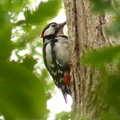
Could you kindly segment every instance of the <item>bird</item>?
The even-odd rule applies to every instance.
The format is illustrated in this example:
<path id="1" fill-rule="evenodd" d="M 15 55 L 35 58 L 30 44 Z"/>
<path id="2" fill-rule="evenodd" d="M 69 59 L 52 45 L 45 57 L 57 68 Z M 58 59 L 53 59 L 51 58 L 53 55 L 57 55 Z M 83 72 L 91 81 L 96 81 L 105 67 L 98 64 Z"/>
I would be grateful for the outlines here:
<path id="1" fill-rule="evenodd" d="M 66 24 L 66 22 L 61 23 L 51 22 L 53 23 L 49 23 L 43 30 L 41 34 L 41 38 L 43 39 L 43 57 L 45 66 L 52 77 L 56 86 L 60 89 L 62 93 L 66 103 L 67 103 L 67 94 L 72 95 L 71 92 L 70 75 L 70 70 L 69 53 L 69 45 L 68 36 L 63 33 L 63 29 Z"/>

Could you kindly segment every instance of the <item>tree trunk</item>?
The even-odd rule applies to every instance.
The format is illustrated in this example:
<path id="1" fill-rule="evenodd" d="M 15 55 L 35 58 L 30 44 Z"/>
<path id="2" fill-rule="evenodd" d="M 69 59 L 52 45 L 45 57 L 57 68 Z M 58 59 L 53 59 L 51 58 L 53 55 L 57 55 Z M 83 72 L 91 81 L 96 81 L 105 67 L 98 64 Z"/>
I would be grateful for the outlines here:
<path id="1" fill-rule="evenodd" d="M 81 57 L 83 57 L 85 53 L 88 49 L 97 49 L 103 46 L 111 44 L 109 38 L 105 37 L 103 30 L 103 25 L 105 25 L 107 21 L 107 19 L 105 15 L 97 15 L 91 14 L 90 9 L 90 4 L 88 1 L 82 0 L 64 0 L 64 3 L 66 12 L 67 20 L 68 32 L 68 36 L 70 44 L 70 55 L 71 75 L 71 82 L 72 96 L 73 102 L 72 109 L 73 111 L 77 110 L 77 115 L 75 119 L 76 120 L 82 115 L 83 117 L 83 115 L 92 120 L 96 119 L 99 120 L 100 118 L 101 111 L 107 107 L 104 103 L 105 103 L 105 97 L 106 95 L 104 82 L 100 77 L 99 71 L 90 67 L 82 65 L 80 61 Z M 102 83 L 102 87 L 100 87 L 101 85 Z"/>

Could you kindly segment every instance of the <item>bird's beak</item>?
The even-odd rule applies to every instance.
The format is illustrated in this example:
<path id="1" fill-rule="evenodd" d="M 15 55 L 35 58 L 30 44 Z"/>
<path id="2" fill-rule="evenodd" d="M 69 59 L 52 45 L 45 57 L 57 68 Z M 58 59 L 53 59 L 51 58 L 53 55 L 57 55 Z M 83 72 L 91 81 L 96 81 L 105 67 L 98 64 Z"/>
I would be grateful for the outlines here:
<path id="1" fill-rule="evenodd" d="M 66 23 L 66 21 L 64 22 L 60 24 L 59 23 L 59 28 L 63 28 Z"/>

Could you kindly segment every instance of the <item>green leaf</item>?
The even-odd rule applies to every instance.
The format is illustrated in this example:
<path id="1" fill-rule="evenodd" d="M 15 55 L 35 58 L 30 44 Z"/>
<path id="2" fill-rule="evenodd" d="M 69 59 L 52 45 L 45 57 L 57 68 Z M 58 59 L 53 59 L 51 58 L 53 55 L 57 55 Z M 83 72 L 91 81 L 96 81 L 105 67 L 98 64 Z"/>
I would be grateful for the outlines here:
<path id="1" fill-rule="evenodd" d="M 19 119 L 43 119 L 46 113 L 47 113 L 46 104 L 46 96 L 45 92 L 44 85 L 42 82 L 42 80 L 40 80 L 31 72 L 27 69 L 19 65 L 11 63 L 0 61 L 0 101 L 0 110 L 6 119 L 12 120 Z"/>
<path id="2" fill-rule="evenodd" d="M 56 114 L 56 116 L 55 120 L 66 120 L 70 119 L 70 112 L 61 111 L 63 112 Z"/>
<path id="3" fill-rule="evenodd" d="M 1 8 L 1 4 L 0 6 L 0 59 L 5 60 L 7 59 L 8 60 L 11 54 L 11 52 L 14 47 L 10 40 L 11 37 L 12 25 L 10 22 L 10 18 L 7 11 L 5 11 L 2 9 Z"/>
<path id="4" fill-rule="evenodd" d="M 6 9 L 4 10 L 11 12 L 12 14 L 13 12 L 15 16 L 19 14 L 23 9 L 26 5 L 30 4 L 30 0 L 0 0 L 0 4 L 1 4 L 3 9 Z"/>
<path id="5" fill-rule="evenodd" d="M 23 62 L 19 64 L 21 65 L 28 69 L 28 70 L 33 71 L 34 70 L 34 66 L 37 62 L 33 57 L 29 56 L 27 56 L 24 60 L 23 58 Z"/>
<path id="6" fill-rule="evenodd" d="M 38 7 L 36 11 L 34 11 L 31 13 L 29 9 L 29 7 L 25 10 L 24 14 L 25 18 L 25 20 L 23 20 L 19 21 L 16 25 L 24 24 L 25 23 L 34 25 L 39 24 L 43 24 L 47 22 L 49 20 L 55 17 L 62 6 L 61 3 L 62 3 L 61 0 L 51 0 L 47 2 L 41 2 Z"/>
<path id="7" fill-rule="evenodd" d="M 95 50 L 87 53 L 83 59 L 82 57 L 82 62 L 86 64 L 97 65 L 98 66 L 106 64 L 104 63 L 112 62 L 112 61 L 117 54 L 120 53 L 120 47 L 118 46 L 116 47 L 110 47 L 98 50 Z"/>
<path id="8" fill-rule="evenodd" d="M 114 75 L 109 75 L 107 76 L 108 82 L 108 87 L 109 85 L 108 90 L 108 95 L 107 93 L 108 99 L 108 104 L 117 110 L 120 115 L 120 77 L 119 73 Z"/>
<path id="9" fill-rule="evenodd" d="M 71 112 L 61 111 L 63 112 L 61 112 L 57 114 L 56 113 L 55 120 L 65 120 L 74 119 L 77 113 L 77 111 Z M 81 116 L 82 117 L 77 120 L 86 120 L 85 117 Z"/>
<path id="10" fill-rule="evenodd" d="M 107 10 L 112 10 L 111 1 L 109 0 L 91 0 L 89 1 L 93 4 L 90 5 L 92 5 L 92 9 L 94 12 L 98 12 L 103 13 Z"/>
<path id="11" fill-rule="evenodd" d="M 101 120 L 119 120 L 119 118 L 113 113 L 103 113 L 102 116 Z"/>
<path id="12" fill-rule="evenodd" d="M 114 20 L 111 24 L 106 30 L 106 33 L 109 35 L 115 36 L 119 36 L 120 34 L 120 12 L 118 13 L 117 14 L 114 18 Z"/>

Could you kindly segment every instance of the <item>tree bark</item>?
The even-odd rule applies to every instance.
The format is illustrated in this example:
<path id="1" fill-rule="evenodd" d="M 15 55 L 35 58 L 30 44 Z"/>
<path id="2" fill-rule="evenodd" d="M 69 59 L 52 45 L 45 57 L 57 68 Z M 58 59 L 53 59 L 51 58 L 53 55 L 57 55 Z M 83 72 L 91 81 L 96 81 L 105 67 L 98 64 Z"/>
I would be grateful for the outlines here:
<path id="1" fill-rule="evenodd" d="M 85 53 L 88 49 L 98 49 L 106 45 L 111 45 L 110 39 L 106 37 L 103 30 L 103 26 L 107 23 L 108 18 L 104 15 L 96 15 L 91 13 L 90 10 L 90 4 L 88 1 L 82 0 L 64 0 L 65 9 L 66 11 L 67 21 L 68 31 L 68 35 L 70 46 L 70 53 L 71 81 L 71 86 L 73 103 L 72 108 L 73 111 L 77 110 L 77 114 L 75 120 L 78 120 L 79 117 L 84 115 L 85 116 L 91 120 L 95 119 L 99 120 L 100 118 L 101 111 L 108 107 L 104 104 L 105 102 L 105 97 L 107 93 L 106 91 L 105 93 L 105 87 L 104 82 L 100 76 L 99 71 L 90 67 L 86 66 L 83 65 L 80 61 L 81 57 L 83 57 Z M 102 87 L 99 86 L 103 85 L 102 86 Z"/>

